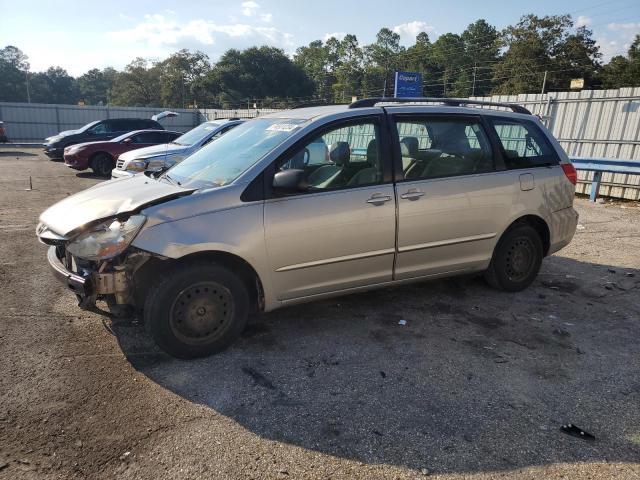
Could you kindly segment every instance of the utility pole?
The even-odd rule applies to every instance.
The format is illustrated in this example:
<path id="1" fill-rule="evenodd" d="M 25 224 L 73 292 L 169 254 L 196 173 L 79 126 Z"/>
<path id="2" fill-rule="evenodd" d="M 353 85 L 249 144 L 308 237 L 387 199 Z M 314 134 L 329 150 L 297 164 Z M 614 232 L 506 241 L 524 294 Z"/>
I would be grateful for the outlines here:
<path id="1" fill-rule="evenodd" d="M 472 93 L 472 97 L 475 96 L 475 90 L 476 78 L 476 74 L 477 62 L 474 62 L 473 73 L 473 78 Z"/>
<path id="2" fill-rule="evenodd" d="M 31 103 L 30 95 L 29 82 L 29 77 L 28 75 L 29 71 L 27 70 L 25 70 L 26 84 L 26 88 L 28 103 Z"/>
<path id="3" fill-rule="evenodd" d="M 544 95 L 545 91 L 547 76 L 548 71 L 546 70 L 545 69 L 544 76 L 542 85 L 542 89 L 541 94 Z"/>

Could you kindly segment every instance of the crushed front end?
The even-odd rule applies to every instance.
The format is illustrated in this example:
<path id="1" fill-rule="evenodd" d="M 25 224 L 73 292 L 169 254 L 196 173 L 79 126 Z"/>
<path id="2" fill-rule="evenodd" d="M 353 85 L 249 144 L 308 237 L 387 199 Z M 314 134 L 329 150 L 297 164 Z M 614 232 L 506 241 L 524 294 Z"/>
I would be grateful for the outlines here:
<path id="1" fill-rule="evenodd" d="M 76 295 L 80 308 L 94 310 L 97 300 L 104 300 L 110 305 L 125 305 L 136 306 L 134 278 L 136 271 L 153 256 L 149 253 L 130 247 L 129 244 L 141 226 L 143 221 L 129 229 L 129 235 L 114 231 L 113 225 L 126 225 L 125 221 L 111 220 L 92 227 L 70 239 L 61 237 L 43 224 L 38 225 L 37 233 L 40 241 L 49 246 L 47 254 L 48 262 L 55 277 Z"/>

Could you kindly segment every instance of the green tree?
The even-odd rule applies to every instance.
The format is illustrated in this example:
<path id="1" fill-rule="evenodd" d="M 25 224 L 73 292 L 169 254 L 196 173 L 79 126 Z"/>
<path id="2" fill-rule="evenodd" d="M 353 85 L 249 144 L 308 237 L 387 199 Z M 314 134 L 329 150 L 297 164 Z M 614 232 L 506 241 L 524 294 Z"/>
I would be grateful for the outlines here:
<path id="1" fill-rule="evenodd" d="M 403 55 L 406 49 L 400 45 L 400 35 L 385 27 L 379 30 L 376 36 L 376 41 L 372 44 L 365 46 L 363 50 L 363 58 L 364 64 L 362 92 L 363 96 L 371 96 L 371 94 L 392 96 L 394 89 L 394 72 L 403 68 Z"/>
<path id="2" fill-rule="evenodd" d="M 81 100 L 90 105 L 101 105 L 108 104 L 110 93 L 118 73 L 115 69 L 108 67 L 102 70 L 97 69 L 91 69 L 84 74 L 77 78 L 77 82 Z"/>
<path id="3" fill-rule="evenodd" d="M 432 57 L 436 70 L 437 80 L 434 85 L 430 85 L 430 94 L 438 96 L 465 96 L 469 93 L 471 76 L 468 71 L 462 70 L 469 67 L 469 61 L 466 55 L 464 42 L 460 35 L 448 33 L 439 37 L 437 41 L 433 43 L 432 50 Z"/>
<path id="4" fill-rule="evenodd" d="M 351 97 L 358 95 L 360 88 L 362 76 L 362 72 L 363 54 L 355 35 L 347 34 L 340 43 L 338 52 L 339 56 L 338 65 L 335 70 L 336 83 L 332 86 L 334 93 L 334 101 L 338 103 L 347 103 L 351 101 Z"/>
<path id="5" fill-rule="evenodd" d="M 0 101 L 9 102 L 26 102 L 28 97 L 27 94 L 27 78 L 29 67 L 28 58 L 19 48 L 9 45 L 0 50 Z"/>
<path id="6" fill-rule="evenodd" d="M 322 40 L 316 40 L 303 47 L 298 48 L 294 56 L 294 63 L 301 68 L 313 83 L 315 96 L 326 101 L 330 101 L 330 90 L 332 83 L 332 72 L 330 71 L 329 48 L 323 44 Z"/>
<path id="7" fill-rule="evenodd" d="M 496 85 L 494 93 L 504 94 L 531 93 L 539 92 L 543 82 L 544 72 L 548 71 L 547 85 L 550 89 L 559 86 L 560 71 L 559 64 L 555 59 L 563 52 L 563 46 L 570 34 L 569 30 L 573 25 L 570 15 L 564 15 L 540 17 L 530 14 L 522 17 L 516 25 L 507 27 L 503 32 L 503 45 L 507 50 L 500 62 L 495 65 L 493 79 Z"/>
<path id="8" fill-rule="evenodd" d="M 254 99 L 262 99 L 268 97 L 274 97 L 282 99 L 290 99 L 290 103 L 295 103 L 299 99 L 311 96 L 313 92 L 313 84 L 302 69 L 291 61 L 282 50 L 274 47 L 263 46 L 250 48 L 243 51 L 232 49 L 224 53 L 218 62 L 208 75 L 207 83 L 214 89 L 224 94 L 224 103 L 233 103 L 239 106 L 249 103 Z"/>
<path id="9" fill-rule="evenodd" d="M 111 94 L 110 103 L 114 105 L 131 106 L 152 106 L 156 107 L 162 105 L 160 94 L 160 69 L 154 64 L 142 58 L 138 57 L 125 67 L 124 71 L 117 76 L 111 90 Z"/>
<path id="10" fill-rule="evenodd" d="M 37 103 L 76 104 L 79 99 L 79 93 L 77 84 L 75 79 L 68 74 L 66 70 L 60 67 L 50 67 L 44 72 L 40 72 L 32 75 L 30 81 L 31 101 Z"/>
<path id="11" fill-rule="evenodd" d="M 199 51 L 193 52 L 183 49 L 173 54 L 156 66 L 160 71 L 160 96 L 163 106 L 184 108 L 188 105 L 205 102 L 210 99 L 203 82 L 203 77 L 212 69 L 207 55 Z"/>
<path id="12" fill-rule="evenodd" d="M 604 88 L 611 88 L 634 87 L 640 86 L 640 35 L 636 35 L 635 39 L 628 51 L 627 57 L 619 55 L 612 58 L 602 69 L 600 76 Z"/>
<path id="13" fill-rule="evenodd" d="M 459 75 L 457 81 L 459 93 L 465 96 L 482 96 L 490 94 L 492 89 L 491 72 L 499 56 L 500 46 L 500 33 L 484 19 L 480 19 L 469 25 L 461 35 L 461 39 L 464 45 L 466 68 Z"/>

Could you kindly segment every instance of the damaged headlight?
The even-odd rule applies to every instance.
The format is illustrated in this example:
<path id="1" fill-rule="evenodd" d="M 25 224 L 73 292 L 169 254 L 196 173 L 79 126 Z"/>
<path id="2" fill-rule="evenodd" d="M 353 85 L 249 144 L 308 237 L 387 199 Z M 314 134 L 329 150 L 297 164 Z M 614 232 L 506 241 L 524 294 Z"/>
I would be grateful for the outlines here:
<path id="1" fill-rule="evenodd" d="M 133 215 L 125 221 L 111 220 L 100 224 L 88 231 L 81 234 L 67 245 L 67 249 L 72 255 L 89 260 L 102 260 L 114 257 L 123 252 L 133 240 L 143 225 L 146 218 L 142 215 Z"/>

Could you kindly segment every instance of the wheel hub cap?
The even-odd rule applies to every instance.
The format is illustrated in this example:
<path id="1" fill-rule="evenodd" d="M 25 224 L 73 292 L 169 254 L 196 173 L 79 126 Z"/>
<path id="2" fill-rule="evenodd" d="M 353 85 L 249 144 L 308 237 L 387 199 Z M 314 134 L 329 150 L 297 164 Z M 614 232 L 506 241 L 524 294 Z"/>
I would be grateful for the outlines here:
<path id="1" fill-rule="evenodd" d="M 185 342 L 193 344 L 206 343 L 222 335 L 233 316 L 233 302 L 231 294 L 228 289 L 219 284 L 212 282 L 205 282 L 190 286 L 182 291 L 175 299 L 170 316 L 170 325 L 175 335 Z"/>

